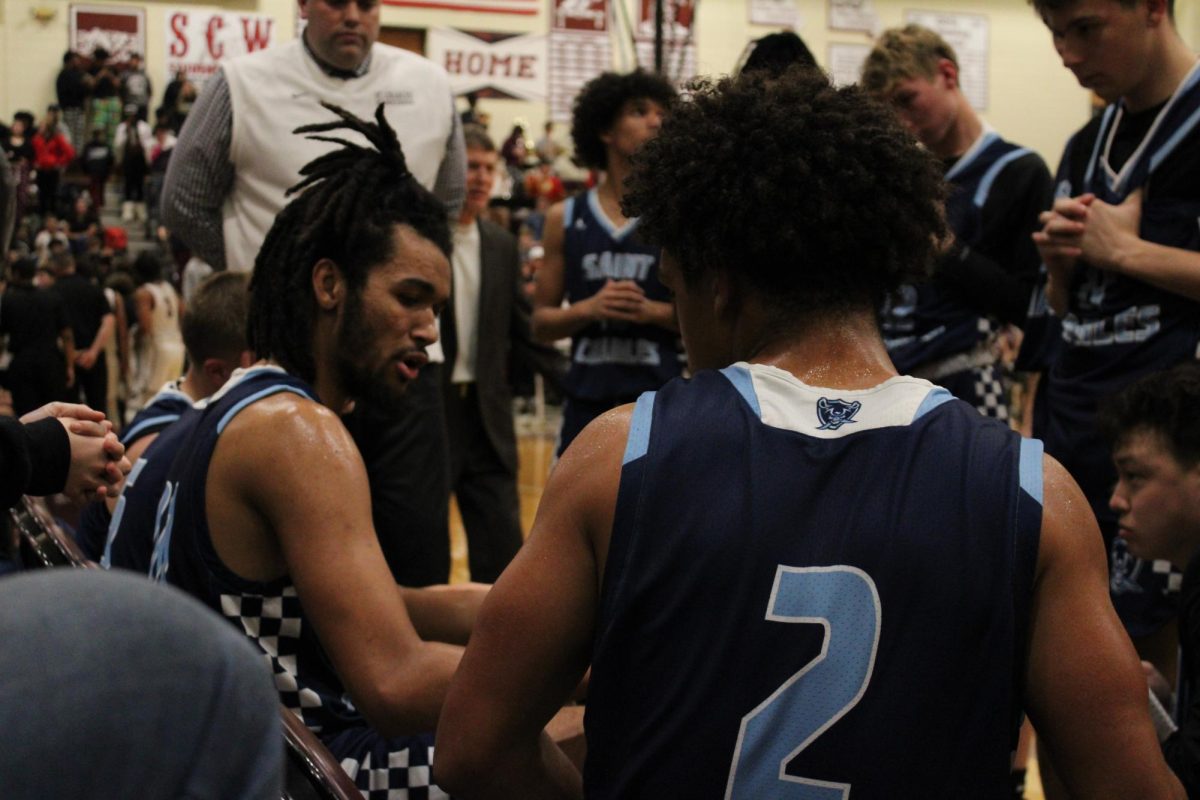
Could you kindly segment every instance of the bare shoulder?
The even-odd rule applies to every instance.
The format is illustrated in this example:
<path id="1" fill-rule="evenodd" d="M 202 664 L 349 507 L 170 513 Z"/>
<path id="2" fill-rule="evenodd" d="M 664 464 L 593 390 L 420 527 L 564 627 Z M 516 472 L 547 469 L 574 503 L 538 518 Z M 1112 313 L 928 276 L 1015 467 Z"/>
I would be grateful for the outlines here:
<path id="1" fill-rule="evenodd" d="M 361 456 L 339 417 L 320 403 L 291 392 L 279 392 L 254 403 L 234 416 L 221 433 L 221 443 L 236 455 L 242 471 L 257 473 L 278 483 L 294 475 L 326 474 L 326 470 L 361 468 Z"/>
<path id="2" fill-rule="evenodd" d="M 634 404 L 629 404 L 609 411 L 594 420 L 574 439 L 552 471 L 542 501 L 552 513 L 549 520 L 561 514 L 576 523 L 569 528 L 583 532 L 591 542 L 598 566 L 603 569 L 610 539 L 622 469 L 633 420 Z M 534 533 L 540 526 L 535 522 Z"/>
<path id="3" fill-rule="evenodd" d="M 1076 482 L 1059 462 L 1046 454 L 1043 458 L 1043 522 L 1038 557 L 1038 572 L 1040 576 L 1048 569 L 1065 566 L 1079 567 L 1087 571 L 1106 570 L 1106 561 L 1101 537 L 1097 523 L 1086 498 Z"/>

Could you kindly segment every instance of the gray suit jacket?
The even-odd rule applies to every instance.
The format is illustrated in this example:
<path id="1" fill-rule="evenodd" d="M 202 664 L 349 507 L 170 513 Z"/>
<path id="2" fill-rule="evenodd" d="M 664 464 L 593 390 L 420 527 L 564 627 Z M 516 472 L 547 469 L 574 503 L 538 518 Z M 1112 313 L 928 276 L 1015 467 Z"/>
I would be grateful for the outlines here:
<path id="1" fill-rule="evenodd" d="M 560 386 L 565 369 L 564 359 L 557 350 L 533 341 L 530 327 L 530 304 L 522 289 L 519 254 L 515 237 L 489 221 L 479 220 L 481 259 L 481 273 L 476 370 L 476 396 L 482 421 L 490 441 L 506 467 L 516 473 L 517 459 L 509 371 L 510 359 L 519 359 L 544 376 L 555 386 Z M 446 351 L 446 367 L 442 370 L 445 392 L 453 391 L 449 385 L 457 348 L 456 343 L 444 340 Z M 451 299 L 443 316 L 443 330 L 456 323 Z"/>

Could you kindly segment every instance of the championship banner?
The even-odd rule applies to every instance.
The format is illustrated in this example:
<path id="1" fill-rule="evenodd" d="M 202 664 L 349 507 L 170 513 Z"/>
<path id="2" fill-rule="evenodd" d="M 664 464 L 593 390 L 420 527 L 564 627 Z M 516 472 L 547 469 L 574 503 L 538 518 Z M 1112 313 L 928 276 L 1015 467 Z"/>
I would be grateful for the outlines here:
<path id="1" fill-rule="evenodd" d="M 573 100 L 585 83 L 613 66 L 612 50 L 609 31 L 609 0 L 550 0 L 550 17 L 549 52 L 550 66 L 548 87 L 550 120 L 556 122 L 570 122 Z"/>
<path id="2" fill-rule="evenodd" d="M 265 15 L 189 9 L 177 9 L 166 11 L 166 72 L 172 77 L 182 70 L 198 88 L 219 68 L 222 62 L 237 56 L 265 49 L 275 43 L 275 18 Z"/>
<path id="3" fill-rule="evenodd" d="M 110 52 L 110 62 L 117 64 L 127 63 L 131 54 L 145 55 L 145 13 L 143 9 L 114 6 L 99 6 L 72 4 L 70 8 L 69 35 L 69 49 L 89 57 L 98 47 Z"/>
<path id="4" fill-rule="evenodd" d="M 446 69 L 454 94 L 460 94 L 487 89 L 499 97 L 525 100 L 542 103 L 546 101 L 547 67 L 547 37 L 543 34 L 516 34 L 459 31 L 451 28 L 430 28 L 426 42 L 426 57 Z"/>
<path id="5" fill-rule="evenodd" d="M 538 0 L 382 0 L 384 5 L 413 8 L 426 8 L 477 13 L 491 13 L 525 15 L 536 15 L 538 10 Z"/>
<path id="6" fill-rule="evenodd" d="M 696 48 L 694 38 L 695 0 L 664 0 L 663 25 L 663 73 L 672 80 L 681 84 L 697 76 Z M 655 10 L 656 0 L 639 0 L 639 16 L 635 34 L 637 59 L 639 65 L 648 70 L 654 69 Z"/>

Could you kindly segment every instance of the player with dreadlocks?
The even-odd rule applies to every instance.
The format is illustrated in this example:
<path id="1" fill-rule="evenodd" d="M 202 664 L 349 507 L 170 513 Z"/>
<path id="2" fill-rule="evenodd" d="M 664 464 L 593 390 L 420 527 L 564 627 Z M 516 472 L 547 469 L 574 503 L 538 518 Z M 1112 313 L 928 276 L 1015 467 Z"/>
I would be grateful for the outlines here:
<path id="1" fill-rule="evenodd" d="M 425 363 L 424 349 L 437 339 L 436 316 L 448 296 L 450 239 L 444 207 L 409 172 L 397 139 L 380 110 L 371 124 L 331 105 L 339 120 L 296 129 L 338 147 L 305 166 L 293 200 L 275 220 L 256 261 L 248 323 L 248 341 L 261 360 L 236 374 L 210 401 L 172 467 L 161 502 L 151 574 L 194 594 L 244 631 L 269 661 L 282 702 L 320 736 L 362 790 L 426 785 L 434 727 L 448 681 L 459 661 L 461 648 L 438 642 L 465 642 L 484 586 L 398 591 L 373 530 L 367 477 L 360 455 L 338 416 L 358 397 L 400 395 Z"/>

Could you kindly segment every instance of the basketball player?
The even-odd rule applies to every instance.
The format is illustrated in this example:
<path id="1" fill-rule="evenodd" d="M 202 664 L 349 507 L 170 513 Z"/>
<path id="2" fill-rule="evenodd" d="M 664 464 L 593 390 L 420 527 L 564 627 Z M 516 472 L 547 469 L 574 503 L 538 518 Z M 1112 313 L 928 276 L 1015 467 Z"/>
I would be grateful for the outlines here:
<path id="1" fill-rule="evenodd" d="M 1010 759 L 1023 709 L 1062 761 L 1075 797 L 1183 798 L 1155 743 L 1138 660 L 1106 600 L 1106 574 L 1093 520 L 1072 480 L 1040 447 L 925 381 L 895 374 L 875 322 L 876 303 L 901 281 L 917 279 L 943 234 L 941 167 L 902 131 L 891 112 L 854 88 L 835 89 L 819 71 L 799 69 L 774 79 L 755 73 L 698 87 L 641 153 L 625 199 L 649 239 L 663 247 L 663 280 L 671 288 L 693 375 L 603 416 L 585 430 L 551 474 L 532 535 L 486 601 L 440 720 L 435 777 L 457 797 L 633 797 L 1008 798 Z M 588 754 L 583 780 L 538 731 L 590 662 Z"/>
<path id="2" fill-rule="evenodd" d="M 102 565 L 148 573 L 157 508 L 168 470 L 177 453 L 179 445 L 186 440 L 200 414 L 193 409 L 203 406 L 203 401 L 221 388 L 236 369 L 249 366 L 254 357 L 247 348 L 245 332 L 248 301 L 246 273 L 224 272 L 210 276 L 198 286 L 182 318 L 182 337 L 188 352 L 189 369 L 184 377 L 166 384 L 132 421 L 123 438 L 136 463 L 119 497 L 110 501 L 108 510 L 113 515 L 101 535 L 103 554 L 98 556 Z M 92 542 L 91 532 L 82 539 Z"/>
<path id="3" fill-rule="evenodd" d="M 257 258 L 251 284 L 248 345 L 262 360 L 235 375 L 209 402 L 167 474 L 149 573 L 192 593 L 239 627 L 258 645 L 274 674 L 281 702 L 315 731 L 362 790 L 402 790 L 430 797 L 444 796 L 428 783 L 431 734 L 461 649 L 441 642 L 465 642 L 483 587 L 479 584 L 409 591 L 395 585 L 373 529 L 367 477 L 359 454 L 338 415 L 357 398 L 370 395 L 386 402 L 404 392 L 426 362 L 425 348 L 437 339 L 436 316 L 448 297 L 450 236 L 444 206 L 414 179 L 381 107 L 370 124 L 330 105 L 340 119 L 298 129 L 345 145 L 305 165 L 295 198 L 276 219 Z"/>
<path id="4" fill-rule="evenodd" d="M 1200 683 L 1200 561 L 1195 557 L 1200 550 L 1200 419 L 1195 412 L 1200 406 L 1200 369 L 1192 363 L 1142 378 L 1102 405 L 1098 420 L 1112 447 L 1118 479 L 1109 501 L 1130 551 L 1141 559 L 1165 559 L 1184 571 L 1179 617 L 1181 660 L 1174 722 L 1162 716 L 1155 719 L 1167 761 L 1192 797 L 1200 795 L 1200 703 L 1196 692 Z M 1157 684 L 1168 686 L 1160 675 Z"/>
<path id="5" fill-rule="evenodd" d="M 953 237 L 937 260 L 933 280 L 918 285 L 906 284 L 885 304 L 881 322 L 888 352 L 899 371 L 936 382 L 990 417 L 1009 419 L 1004 367 L 997 360 L 999 323 L 1023 324 L 1041 261 L 1030 235 L 1040 228 L 1039 214 L 1050 205 L 1053 190 L 1050 173 L 1039 155 L 1001 138 L 974 110 L 961 88 L 959 63 L 953 48 L 933 31 L 915 24 L 883 32 L 863 66 L 862 86 L 875 96 L 893 104 L 902 123 L 943 163 L 950 188 L 946 211 Z"/>
<path id="6" fill-rule="evenodd" d="M 1058 356 L 1041 381 L 1033 430 L 1084 489 L 1110 551 L 1112 600 L 1140 651 L 1167 675 L 1173 675 L 1176 650 L 1175 603 L 1167 591 L 1167 577 L 1127 554 L 1108 500 L 1115 476 L 1110 453 L 1095 422 L 1097 403 L 1140 377 L 1196 358 L 1200 327 L 1200 228 L 1197 223 L 1200 183 L 1200 73 L 1195 55 L 1176 31 L 1171 0 L 1036 0 L 1035 7 L 1050 30 L 1065 67 L 1110 105 L 1068 141 L 1057 172 L 1057 199 L 1036 239 L 1048 272 L 1045 298 L 1062 321 Z"/>
<path id="7" fill-rule="evenodd" d="M 664 78 L 638 70 L 628 74 L 604 73 L 586 84 L 574 103 L 572 131 L 576 159 L 585 167 L 604 171 L 599 186 L 548 209 L 544 236 L 545 262 L 537 276 L 532 323 L 534 336 L 547 343 L 571 336 L 571 363 L 565 384 L 566 395 L 557 453 L 561 454 L 583 427 L 600 413 L 635 399 L 642 391 L 654 389 L 681 373 L 676 327 L 667 292 L 658 278 L 658 248 L 647 245 L 638 236 L 638 221 L 627 217 L 620 206 L 632 154 L 658 132 L 664 114 L 676 98 L 674 89 Z"/>

